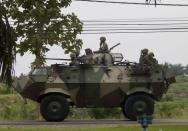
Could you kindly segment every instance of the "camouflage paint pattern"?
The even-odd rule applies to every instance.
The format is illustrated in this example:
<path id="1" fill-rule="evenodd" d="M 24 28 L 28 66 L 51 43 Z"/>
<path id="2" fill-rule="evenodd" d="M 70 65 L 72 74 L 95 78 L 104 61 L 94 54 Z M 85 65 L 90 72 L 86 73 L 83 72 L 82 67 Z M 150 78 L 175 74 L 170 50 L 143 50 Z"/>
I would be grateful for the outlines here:
<path id="1" fill-rule="evenodd" d="M 133 68 L 136 65 L 128 65 L 124 64 L 114 63 L 111 55 L 107 53 L 96 53 L 92 56 L 95 64 L 88 64 L 83 63 L 78 65 L 69 66 L 69 65 L 58 64 L 52 65 L 49 67 L 43 67 L 39 68 L 37 73 L 36 69 L 30 72 L 29 76 L 22 76 L 16 80 L 14 84 L 18 92 L 25 98 L 28 98 L 40 102 L 41 98 L 45 95 L 53 93 L 58 93 L 64 95 L 70 102 L 78 107 L 119 107 L 129 95 L 136 93 L 144 93 L 149 95 L 156 100 L 159 100 L 162 96 L 168 89 L 169 84 L 175 82 L 175 77 L 168 68 L 164 68 L 160 65 L 156 65 L 151 68 L 149 72 L 139 73 L 133 73 Z M 104 57 L 105 57 L 104 63 L 100 63 Z"/>

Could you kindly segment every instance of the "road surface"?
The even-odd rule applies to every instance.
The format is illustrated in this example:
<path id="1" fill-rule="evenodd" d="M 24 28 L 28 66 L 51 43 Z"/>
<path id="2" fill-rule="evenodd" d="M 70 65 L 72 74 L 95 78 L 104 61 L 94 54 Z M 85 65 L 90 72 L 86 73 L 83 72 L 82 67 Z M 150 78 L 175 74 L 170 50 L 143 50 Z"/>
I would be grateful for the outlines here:
<path id="1" fill-rule="evenodd" d="M 136 125 L 140 126 L 139 125 L 136 121 L 122 120 L 66 120 L 63 122 L 55 122 L 37 121 L 30 120 L 26 121 L 0 121 L 0 128 L 12 127 L 21 128 L 42 128 L 90 128 L 105 127 L 109 127 L 134 125 L 136 126 Z M 188 120 L 184 120 L 168 119 L 154 119 L 153 122 L 154 125 L 188 125 Z"/>

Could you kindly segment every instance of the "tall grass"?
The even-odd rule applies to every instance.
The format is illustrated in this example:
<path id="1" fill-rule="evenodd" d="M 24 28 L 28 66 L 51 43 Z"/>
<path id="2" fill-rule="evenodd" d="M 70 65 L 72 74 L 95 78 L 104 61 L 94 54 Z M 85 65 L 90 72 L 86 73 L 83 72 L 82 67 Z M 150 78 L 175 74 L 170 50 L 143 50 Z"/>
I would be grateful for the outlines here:
<path id="1" fill-rule="evenodd" d="M 38 118 L 38 115 L 36 111 L 37 111 L 37 104 L 33 102 L 28 102 L 28 104 L 25 104 L 23 99 L 18 95 L 17 94 L 13 94 L 11 95 L 0 95 L 0 108 L 1 106 L 0 110 L 1 114 L 0 112 L 0 119 L 3 120 L 16 120 L 29 119 L 33 119 L 33 120 Z"/>

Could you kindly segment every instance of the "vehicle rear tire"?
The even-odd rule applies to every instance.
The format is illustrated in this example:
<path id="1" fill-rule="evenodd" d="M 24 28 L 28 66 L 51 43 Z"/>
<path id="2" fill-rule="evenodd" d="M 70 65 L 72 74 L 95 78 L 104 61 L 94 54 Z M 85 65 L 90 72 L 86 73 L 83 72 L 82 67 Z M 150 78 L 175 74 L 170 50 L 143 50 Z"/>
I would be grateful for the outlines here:
<path id="1" fill-rule="evenodd" d="M 49 121 L 53 121 L 57 122 L 62 121 L 68 116 L 69 110 L 69 104 L 66 99 L 66 98 L 60 95 L 50 95 L 45 97 L 44 97 L 41 102 L 40 105 L 40 110 L 41 114 L 45 120 Z"/>
<path id="2" fill-rule="evenodd" d="M 154 100 L 149 96 L 141 94 L 137 95 L 133 95 L 129 97 L 128 98 L 125 103 L 124 108 L 125 113 L 126 111 L 127 118 L 129 118 L 131 120 L 136 121 L 138 116 L 147 115 L 153 115 L 154 111 Z"/>

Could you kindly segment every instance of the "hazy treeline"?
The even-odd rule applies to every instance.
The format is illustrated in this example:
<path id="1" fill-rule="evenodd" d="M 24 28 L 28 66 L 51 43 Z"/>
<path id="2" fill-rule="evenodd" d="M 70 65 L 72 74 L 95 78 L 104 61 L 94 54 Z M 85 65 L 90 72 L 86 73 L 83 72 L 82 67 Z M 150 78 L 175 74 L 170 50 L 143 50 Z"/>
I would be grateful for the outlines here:
<path id="1" fill-rule="evenodd" d="M 174 72 L 176 76 L 179 75 L 186 75 L 187 74 L 188 76 L 188 64 L 185 66 L 184 66 L 181 64 L 168 64 L 167 62 L 168 67 L 173 69 Z"/>

